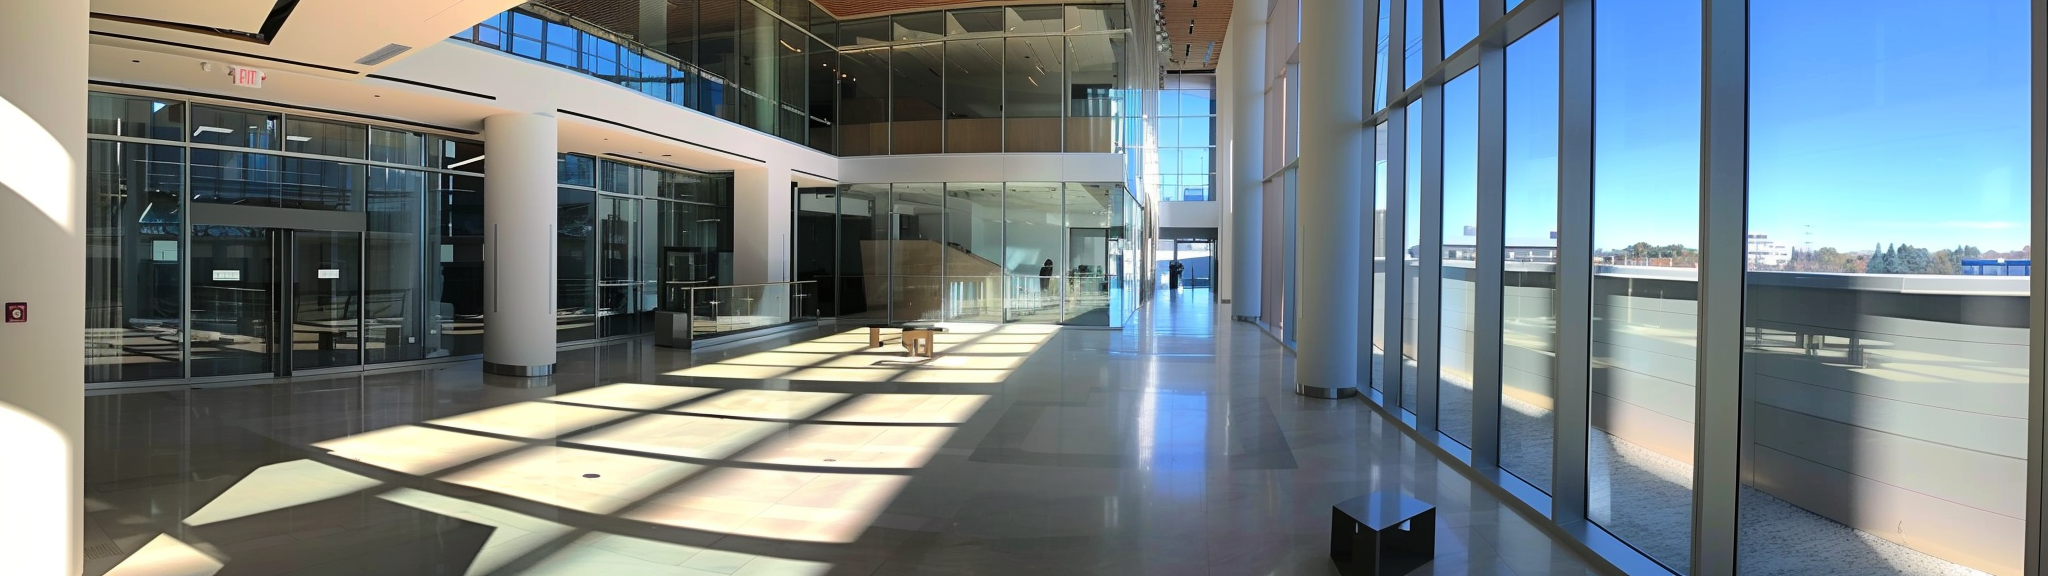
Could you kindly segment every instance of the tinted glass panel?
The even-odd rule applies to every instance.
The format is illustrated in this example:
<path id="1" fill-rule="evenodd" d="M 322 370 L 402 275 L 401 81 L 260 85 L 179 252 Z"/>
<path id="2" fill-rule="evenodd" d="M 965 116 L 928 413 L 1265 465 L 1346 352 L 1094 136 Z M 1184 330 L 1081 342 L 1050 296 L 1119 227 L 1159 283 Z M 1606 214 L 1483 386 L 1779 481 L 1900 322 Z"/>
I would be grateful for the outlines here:
<path id="1" fill-rule="evenodd" d="M 110 382 L 183 377 L 182 267 L 181 263 L 183 150 L 179 147 L 94 141 L 88 143 L 87 202 L 86 319 L 85 367 L 87 382 Z"/>
<path id="2" fill-rule="evenodd" d="M 281 118 L 279 114 L 195 105 L 193 108 L 191 142 L 196 143 L 275 150 L 279 148 L 280 140 L 278 133 Z"/>
<path id="3" fill-rule="evenodd" d="M 191 172 L 192 201 L 197 202 L 266 207 L 324 210 L 355 210 L 363 180 L 363 166 L 329 161 L 305 159 L 262 154 L 193 149 Z"/>
<path id="4" fill-rule="evenodd" d="M 353 158 L 366 158 L 368 142 L 367 129 L 364 125 L 293 117 L 285 121 L 284 151 Z"/>
<path id="5" fill-rule="evenodd" d="M 95 134 L 136 137 L 178 141 L 184 140 L 184 103 L 174 101 L 101 93 L 90 93 L 88 104 L 88 133 Z"/>

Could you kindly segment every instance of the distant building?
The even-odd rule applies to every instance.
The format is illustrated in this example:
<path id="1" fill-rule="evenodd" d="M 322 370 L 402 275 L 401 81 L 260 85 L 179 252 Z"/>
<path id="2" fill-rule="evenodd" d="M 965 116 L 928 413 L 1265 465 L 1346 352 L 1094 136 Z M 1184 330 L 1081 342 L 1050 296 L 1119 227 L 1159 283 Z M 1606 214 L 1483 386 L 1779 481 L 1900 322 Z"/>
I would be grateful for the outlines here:
<path id="1" fill-rule="evenodd" d="M 1747 253 L 1749 261 L 1752 265 L 1783 266 L 1792 259 L 1792 246 L 1785 244 L 1780 244 L 1770 239 L 1767 234 L 1747 234 Z"/>
<path id="2" fill-rule="evenodd" d="M 2031 260 L 2021 259 L 2002 259 L 1965 259 L 1960 262 L 1961 274 L 1969 276 L 2030 276 Z"/>

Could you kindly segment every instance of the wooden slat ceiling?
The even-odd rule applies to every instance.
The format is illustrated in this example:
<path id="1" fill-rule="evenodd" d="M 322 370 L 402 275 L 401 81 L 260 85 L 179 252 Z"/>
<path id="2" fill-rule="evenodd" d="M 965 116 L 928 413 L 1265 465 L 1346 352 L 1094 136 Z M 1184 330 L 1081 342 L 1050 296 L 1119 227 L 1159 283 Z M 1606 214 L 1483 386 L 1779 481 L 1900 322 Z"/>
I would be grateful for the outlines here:
<path id="1" fill-rule="evenodd" d="M 1164 11 L 1171 61 L 1167 69 L 1178 71 L 1214 71 L 1222 56 L 1222 44 L 1232 12 L 1233 0 L 1164 0 Z M 1189 25 L 1193 23 L 1192 33 Z"/>

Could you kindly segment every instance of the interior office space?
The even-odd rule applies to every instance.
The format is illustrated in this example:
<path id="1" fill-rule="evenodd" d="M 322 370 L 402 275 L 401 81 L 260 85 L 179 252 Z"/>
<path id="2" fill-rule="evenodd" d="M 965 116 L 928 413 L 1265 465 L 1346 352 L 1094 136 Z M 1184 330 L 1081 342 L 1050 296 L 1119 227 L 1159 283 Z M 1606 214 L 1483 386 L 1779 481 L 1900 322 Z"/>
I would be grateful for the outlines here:
<path id="1" fill-rule="evenodd" d="M 2028 0 L 1953 3 L 1717 0 L 1026 0 L 239 1 L 24 0 L 0 18 L 0 138 L 1 271 L 0 455 L 22 472 L 0 486 L 0 571 L 12 574 L 510 574 L 1337 573 L 1326 508 L 1365 493 L 1415 497 L 1440 509 L 1434 557 L 1418 574 L 2040 574 L 2048 422 L 2042 282 L 2031 275 L 2031 245 L 2048 239 L 2048 9 Z"/>

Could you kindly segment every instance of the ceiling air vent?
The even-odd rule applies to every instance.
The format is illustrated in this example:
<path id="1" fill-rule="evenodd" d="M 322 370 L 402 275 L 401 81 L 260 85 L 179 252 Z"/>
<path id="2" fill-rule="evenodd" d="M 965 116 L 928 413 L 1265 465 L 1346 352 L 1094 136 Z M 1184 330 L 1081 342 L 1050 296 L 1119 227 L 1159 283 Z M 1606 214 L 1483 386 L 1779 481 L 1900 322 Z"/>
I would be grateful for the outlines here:
<path id="1" fill-rule="evenodd" d="M 411 47 L 397 44 L 389 44 L 355 61 L 356 64 L 368 66 L 373 66 L 384 62 L 402 53 L 411 49 Z"/>

